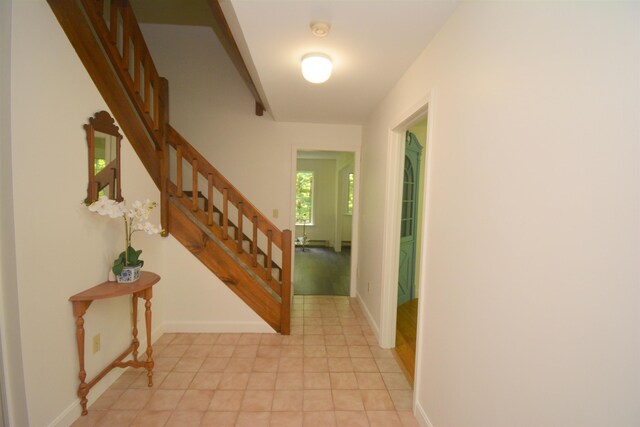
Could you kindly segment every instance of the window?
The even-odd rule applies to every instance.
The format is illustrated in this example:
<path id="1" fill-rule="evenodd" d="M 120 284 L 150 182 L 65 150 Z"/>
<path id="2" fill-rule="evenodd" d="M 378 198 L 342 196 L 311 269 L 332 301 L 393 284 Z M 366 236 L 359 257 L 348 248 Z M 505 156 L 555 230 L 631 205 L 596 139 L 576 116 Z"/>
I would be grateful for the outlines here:
<path id="1" fill-rule="evenodd" d="M 354 192 L 354 173 L 350 173 L 348 174 L 347 205 L 346 214 L 350 214 L 349 215 L 353 214 Z"/>
<path id="2" fill-rule="evenodd" d="M 296 225 L 309 224 L 313 224 L 313 188 L 314 176 L 313 172 L 296 172 Z"/>

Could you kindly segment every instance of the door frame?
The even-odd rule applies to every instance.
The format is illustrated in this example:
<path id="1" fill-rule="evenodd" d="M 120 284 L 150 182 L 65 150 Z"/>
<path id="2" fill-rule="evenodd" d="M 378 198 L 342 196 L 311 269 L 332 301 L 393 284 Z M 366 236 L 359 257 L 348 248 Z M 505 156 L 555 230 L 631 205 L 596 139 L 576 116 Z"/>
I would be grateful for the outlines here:
<path id="1" fill-rule="evenodd" d="M 299 145 L 292 145 L 291 157 L 290 184 L 290 200 L 289 227 L 292 232 L 292 239 L 295 239 L 295 190 L 297 158 L 298 151 L 328 151 L 353 153 L 354 157 L 354 203 L 352 215 L 352 238 L 350 258 L 350 297 L 355 299 L 357 288 L 357 271 L 358 249 L 359 217 L 360 166 L 360 146 L 347 147 L 328 144 L 323 147 Z M 292 243 L 293 250 L 291 256 L 291 278 L 293 282 L 294 277 L 295 261 L 295 247 Z M 292 291 L 294 287 L 292 282 Z"/>
<path id="2" fill-rule="evenodd" d="M 421 217 L 422 235 L 419 244 L 421 248 L 421 254 L 419 262 L 419 281 L 416 285 L 420 296 L 425 296 L 427 261 L 428 218 L 431 205 L 430 196 L 433 144 L 434 101 L 435 95 L 433 89 L 394 120 L 388 132 L 387 155 L 387 184 L 385 190 L 385 218 L 383 233 L 381 316 L 380 331 L 380 345 L 384 348 L 395 348 L 397 305 L 397 287 L 399 267 L 400 229 L 402 186 L 402 176 L 404 161 L 404 143 L 406 130 L 419 120 L 427 116 L 427 144 L 424 164 L 419 174 L 424 174 L 423 198 L 424 206 Z M 422 326 L 420 320 L 424 305 L 424 298 L 420 298 L 418 305 L 418 321 L 416 337 L 416 363 L 414 377 L 418 379 L 421 369 L 421 360 L 418 355 L 422 353 Z M 414 395 L 418 395 L 416 386 Z"/>

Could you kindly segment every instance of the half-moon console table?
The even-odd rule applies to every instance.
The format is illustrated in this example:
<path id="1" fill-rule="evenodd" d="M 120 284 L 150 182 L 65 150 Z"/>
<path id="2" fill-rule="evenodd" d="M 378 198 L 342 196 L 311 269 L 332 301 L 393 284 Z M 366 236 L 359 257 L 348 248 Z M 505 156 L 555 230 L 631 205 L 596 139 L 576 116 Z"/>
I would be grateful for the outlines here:
<path id="1" fill-rule="evenodd" d="M 77 394 L 81 401 L 83 415 L 87 415 L 87 395 L 90 389 L 115 367 L 126 368 L 126 367 L 143 368 L 147 369 L 148 383 L 149 388 L 153 385 L 152 379 L 154 362 L 152 356 L 151 333 L 151 309 L 152 287 L 160 280 L 160 276 L 154 273 L 143 271 L 138 281 L 130 284 L 124 284 L 113 282 L 105 282 L 70 297 L 73 307 L 73 314 L 76 319 L 76 335 L 79 360 L 79 377 L 80 383 Z M 86 374 L 84 367 L 84 345 L 85 337 L 83 317 L 91 303 L 96 300 L 118 297 L 132 294 L 133 324 L 132 333 L 133 337 L 131 345 L 110 364 L 89 382 L 85 382 Z M 146 361 L 138 360 L 138 350 L 139 346 L 137 324 L 138 297 L 145 300 L 145 314 L 147 343 L 146 354 Z M 133 359 L 125 362 L 123 361 L 129 354 L 133 354 Z"/>

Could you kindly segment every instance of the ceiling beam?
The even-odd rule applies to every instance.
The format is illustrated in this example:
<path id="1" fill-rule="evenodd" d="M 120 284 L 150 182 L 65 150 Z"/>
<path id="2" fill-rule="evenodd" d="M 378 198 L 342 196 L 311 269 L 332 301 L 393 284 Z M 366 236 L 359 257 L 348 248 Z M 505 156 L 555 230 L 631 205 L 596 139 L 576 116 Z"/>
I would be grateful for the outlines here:
<path id="1" fill-rule="evenodd" d="M 255 112 L 257 116 L 263 116 L 265 110 L 264 103 L 250 74 L 238 47 L 224 14 L 220 4 L 220 0 L 206 0 L 213 12 L 214 20 L 214 30 L 234 65 L 255 99 Z"/>

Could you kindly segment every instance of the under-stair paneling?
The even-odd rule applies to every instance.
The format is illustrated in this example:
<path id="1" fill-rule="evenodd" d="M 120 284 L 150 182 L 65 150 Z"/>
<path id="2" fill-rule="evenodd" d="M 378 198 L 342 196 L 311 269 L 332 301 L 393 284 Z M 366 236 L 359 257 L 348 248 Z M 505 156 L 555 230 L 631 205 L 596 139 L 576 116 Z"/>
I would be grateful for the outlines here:
<path id="1" fill-rule="evenodd" d="M 163 313 L 164 317 L 163 330 L 167 332 L 250 332 L 273 333 L 274 329 L 259 316 L 255 312 L 218 278 L 172 235 L 166 239 L 165 249 L 172 255 L 168 265 L 179 265 L 181 268 L 167 268 L 164 273 L 163 279 L 175 285 L 167 288 L 167 299 L 172 302 L 165 307 Z"/>
<path id="2" fill-rule="evenodd" d="M 220 279 L 222 283 L 243 299 L 248 305 L 258 313 L 273 327 L 279 329 L 279 315 L 280 309 L 278 304 L 265 289 L 256 283 L 243 266 L 239 264 L 223 249 L 215 242 L 207 237 L 204 232 L 187 217 L 185 213 L 172 202 L 169 207 L 172 221 L 172 235 Z M 191 297 L 200 298 L 196 294 Z"/>

